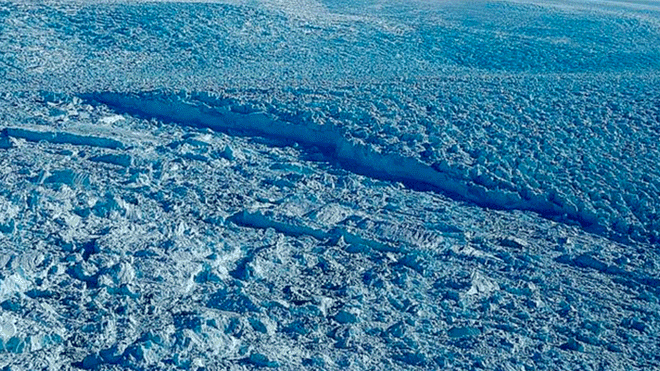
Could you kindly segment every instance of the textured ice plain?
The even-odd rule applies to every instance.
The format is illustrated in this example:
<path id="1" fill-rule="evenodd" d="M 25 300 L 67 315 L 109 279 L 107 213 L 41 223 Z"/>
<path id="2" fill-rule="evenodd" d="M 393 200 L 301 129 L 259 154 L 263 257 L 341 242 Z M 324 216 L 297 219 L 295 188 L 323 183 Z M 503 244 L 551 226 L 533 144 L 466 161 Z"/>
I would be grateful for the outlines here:
<path id="1" fill-rule="evenodd" d="M 658 10 L 651 4 L 619 2 L 391 3 L 238 1 L 194 4 L 162 3 L 0 2 L 0 68 L 4 77 L 0 105 L 0 366 L 14 370 L 113 369 L 411 369 L 658 369 L 658 220 L 659 50 Z"/>

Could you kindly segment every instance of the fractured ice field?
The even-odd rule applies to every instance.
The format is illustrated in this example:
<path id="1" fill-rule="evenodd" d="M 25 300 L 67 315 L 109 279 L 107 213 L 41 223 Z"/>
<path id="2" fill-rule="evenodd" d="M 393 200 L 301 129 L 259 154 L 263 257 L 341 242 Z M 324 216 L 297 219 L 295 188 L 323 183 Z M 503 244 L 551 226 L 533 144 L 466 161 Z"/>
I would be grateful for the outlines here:
<path id="1" fill-rule="evenodd" d="M 0 1 L 0 370 L 501 370 L 660 370 L 660 166 L 660 5 L 651 1 L 413 1 L 212 0 L 206 1 Z"/>

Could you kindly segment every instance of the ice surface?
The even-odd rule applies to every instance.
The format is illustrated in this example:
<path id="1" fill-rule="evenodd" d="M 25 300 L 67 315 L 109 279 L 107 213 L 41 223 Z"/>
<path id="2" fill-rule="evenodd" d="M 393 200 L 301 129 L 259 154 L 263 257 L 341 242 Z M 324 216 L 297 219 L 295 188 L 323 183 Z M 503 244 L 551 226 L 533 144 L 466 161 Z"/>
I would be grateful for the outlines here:
<path id="1" fill-rule="evenodd" d="M 0 2 L 0 368 L 15 370 L 254 370 L 421 370 L 444 369 L 528 370 L 575 369 L 650 370 L 660 368 L 657 332 L 660 294 L 659 221 L 660 9 L 650 2 L 522 1 L 481 2 L 227 1 L 188 2 Z"/>

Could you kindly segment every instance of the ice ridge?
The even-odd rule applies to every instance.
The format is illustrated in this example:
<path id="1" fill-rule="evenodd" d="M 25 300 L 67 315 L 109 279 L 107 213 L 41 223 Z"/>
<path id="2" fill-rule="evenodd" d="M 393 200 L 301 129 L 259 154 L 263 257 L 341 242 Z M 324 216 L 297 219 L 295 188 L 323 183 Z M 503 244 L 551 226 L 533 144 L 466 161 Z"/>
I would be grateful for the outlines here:
<path id="1" fill-rule="evenodd" d="M 21 138 L 31 142 L 38 142 L 42 141 L 54 144 L 61 144 L 82 145 L 112 149 L 124 149 L 123 143 L 113 139 L 75 134 L 71 133 L 31 130 L 20 128 L 4 128 L 0 134 L 1 137 L 8 137 Z"/>
<path id="2" fill-rule="evenodd" d="M 375 148 L 355 138 L 350 138 L 344 129 L 336 125 L 290 120 L 265 111 L 246 109 L 240 106 L 234 107 L 232 103 L 205 93 L 195 93 L 141 92 L 137 93 L 95 92 L 80 96 L 91 103 L 107 105 L 119 112 L 162 120 L 196 128 L 209 128 L 213 130 L 248 136 L 258 136 L 297 143 L 302 146 L 320 149 L 331 161 L 350 171 L 377 179 L 401 182 L 413 189 L 438 191 L 458 200 L 471 202 L 479 206 L 496 209 L 532 211 L 550 219 L 579 224 L 587 231 L 611 237 L 615 235 L 606 221 L 599 219 L 598 215 L 583 204 L 576 205 L 568 200 L 562 200 L 551 192 L 539 192 L 532 190 L 512 191 L 479 184 L 478 175 L 469 180 L 455 175 L 457 169 L 441 163 L 427 164 L 414 157 L 407 157 L 397 153 Z"/>

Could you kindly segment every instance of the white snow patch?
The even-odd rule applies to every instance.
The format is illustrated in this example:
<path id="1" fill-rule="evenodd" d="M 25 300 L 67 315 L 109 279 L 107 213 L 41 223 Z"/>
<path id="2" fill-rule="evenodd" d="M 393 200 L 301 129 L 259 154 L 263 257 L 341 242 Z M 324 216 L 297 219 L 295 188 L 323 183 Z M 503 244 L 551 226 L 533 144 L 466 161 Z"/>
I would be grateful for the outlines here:
<path id="1" fill-rule="evenodd" d="M 4 313 L 0 316 L 0 338 L 6 340 L 12 337 L 16 333 L 16 329 L 14 323 L 14 321 L 10 318 L 8 314 Z"/>
<path id="2" fill-rule="evenodd" d="M 31 285 L 29 281 L 17 273 L 15 273 L 3 280 L 0 280 L 0 301 L 3 301 L 9 298 L 15 293 L 22 293 L 28 290 Z"/>
<path id="3" fill-rule="evenodd" d="M 465 295 L 468 296 L 484 296 L 496 291 L 499 291 L 500 287 L 496 282 L 480 273 L 481 272 L 473 272 L 471 277 L 472 285 Z"/>
<path id="4" fill-rule="evenodd" d="M 124 120 L 126 119 L 121 115 L 113 115 L 111 116 L 107 116 L 100 119 L 99 120 L 100 123 L 103 124 L 111 125 Z"/>

